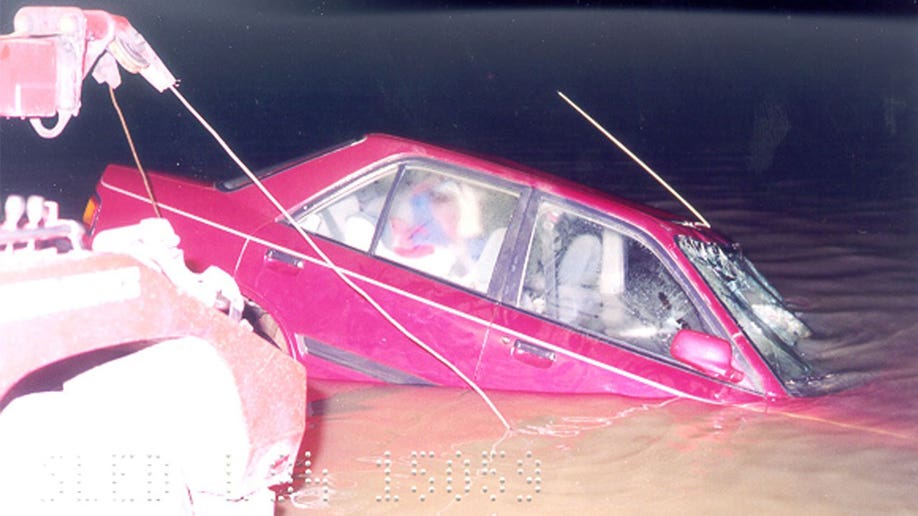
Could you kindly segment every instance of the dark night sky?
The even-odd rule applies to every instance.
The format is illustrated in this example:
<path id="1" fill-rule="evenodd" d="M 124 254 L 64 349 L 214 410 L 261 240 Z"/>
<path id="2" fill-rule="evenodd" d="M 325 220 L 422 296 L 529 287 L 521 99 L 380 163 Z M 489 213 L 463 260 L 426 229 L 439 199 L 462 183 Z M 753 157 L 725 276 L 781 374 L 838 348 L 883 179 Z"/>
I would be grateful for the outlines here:
<path id="1" fill-rule="evenodd" d="M 833 174 L 850 185 L 875 184 L 877 175 L 914 188 L 918 119 L 918 29 L 913 2 L 837 3 L 830 12 L 803 4 L 753 2 L 743 11 L 723 2 L 642 2 L 619 8 L 608 2 L 531 3 L 525 8 L 504 8 L 491 2 L 463 3 L 464 9 L 406 1 L 368 10 L 369 2 L 321 2 L 214 0 L 185 2 L 107 1 L 80 3 L 83 8 L 102 8 L 129 18 L 180 80 L 182 93 L 211 121 L 244 159 L 257 168 L 375 130 L 508 158 L 559 173 L 546 165 L 584 160 L 618 162 L 623 158 L 556 97 L 555 90 L 564 90 L 650 163 L 669 163 L 702 155 L 769 155 L 736 171 L 753 178 Z M 85 83 L 83 111 L 58 140 L 42 141 L 20 121 L 0 121 L 0 190 L 61 196 L 69 209 L 81 205 L 106 162 L 131 162 L 106 91 L 90 79 Z M 217 177 L 236 174 L 229 162 L 170 94 L 159 95 L 138 77 L 127 77 L 118 94 L 146 165 L 185 173 Z M 42 3 L 4 0 L 0 7 L 1 31 L 10 32 L 12 16 L 21 5 Z M 787 129 L 777 143 L 762 146 L 762 127 L 778 125 L 783 117 Z"/>

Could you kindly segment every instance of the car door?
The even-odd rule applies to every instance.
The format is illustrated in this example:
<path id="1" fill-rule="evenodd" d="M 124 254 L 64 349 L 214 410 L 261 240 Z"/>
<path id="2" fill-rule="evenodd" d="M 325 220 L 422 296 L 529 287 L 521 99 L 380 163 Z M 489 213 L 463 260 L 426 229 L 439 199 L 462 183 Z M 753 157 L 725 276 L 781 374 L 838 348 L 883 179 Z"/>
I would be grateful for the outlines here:
<path id="1" fill-rule="evenodd" d="M 494 182 L 482 175 L 430 160 L 412 160 L 387 165 L 330 191 L 295 214 L 298 224 L 309 233 L 334 265 L 325 262 L 288 224 L 270 224 L 259 236 L 266 244 L 254 243 L 245 251 L 245 263 L 256 263 L 251 285 L 294 343 L 293 354 L 309 365 L 311 376 L 419 384 L 461 385 L 463 381 L 422 346 L 428 346 L 471 378 L 474 374 L 495 305 L 491 279 L 520 199 L 520 189 Z M 353 282 L 356 291 L 340 275 Z"/>
<path id="2" fill-rule="evenodd" d="M 641 231 L 608 216 L 562 200 L 542 195 L 532 201 L 515 251 L 514 274 L 504 292 L 504 303 L 497 309 L 482 356 L 480 372 L 481 384 L 496 388 L 556 392 L 612 392 L 639 397 L 685 396 L 717 400 L 733 387 L 696 372 L 674 360 L 668 349 L 675 334 L 684 328 L 713 334 L 711 317 L 693 303 L 675 266 L 669 262 L 661 247 Z"/>

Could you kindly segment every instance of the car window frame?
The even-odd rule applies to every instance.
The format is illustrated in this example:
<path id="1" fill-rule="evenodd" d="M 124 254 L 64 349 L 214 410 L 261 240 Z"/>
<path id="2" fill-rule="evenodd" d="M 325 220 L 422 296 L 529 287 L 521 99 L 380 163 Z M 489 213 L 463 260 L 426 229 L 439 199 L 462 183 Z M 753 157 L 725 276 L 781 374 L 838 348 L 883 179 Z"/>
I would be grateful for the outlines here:
<path id="1" fill-rule="evenodd" d="M 303 226 L 304 219 L 312 213 L 324 210 L 338 201 L 390 173 L 394 176 L 392 184 L 386 194 L 384 203 L 388 203 L 402 170 L 399 161 L 390 161 L 379 163 L 366 171 L 350 174 L 337 183 L 323 189 L 313 195 L 291 211 L 291 217 L 303 231 L 307 232 L 310 236 L 334 243 L 363 254 L 369 254 L 375 242 L 377 230 L 374 226 L 374 234 L 369 247 L 365 250 L 353 246 L 341 240 L 309 230 Z M 285 217 L 276 221 L 287 226 L 292 226 L 291 222 Z M 389 168 L 395 168 L 394 172 Z"/>
<path id="2" fill-rule="evenodd" d="M 380 163 L 363 173 L 350 175 L 338 184 L 322 190 L 306 201 L 291 214 L 298 224 L 309 214 L 320 211 L 385 175 L 392 173 L 394 177 L 386 195 L 383 207 L 376 222 L 372 239 L 366 250 L 355 247 L 340 240 L 305 229 L 311 236 L 345 247 L 350 250 L 425 277 L 444 285 L 497 302 L 503 289 L 516 240 L 532 189 L 526 185 L 505 179 L 483 170 L 471 168 L 432 158 L 412 156 Z M 379 255 L 377 251 L 385 227 L 380 222 L 388 219 L 396 192 L 405 175 L 412 167 L 430 169 L 432 173 L 451 175 L 460 180 L 465 180 L 508 192 L 516 196 L 516 205 L 511 212 L 507 230 L 486 291 L 478 291 Z M 284 224 L 290 226 L 290 221 L 280 220 Z"/>
<path id="3" fill-rule="evenodd" d="M 539 208 L 544 202 L 554 204 L 576 215 L 596 221 L 643 245 L 664 267 L 685 294 L 706 327 L 705 331 L 712 335 L 726 340 L 731 343 L 735 356 L 744 362 L 743 371 L 752 371 L 748 359 L 729 335 L 722 323 L 704 301 L 684 272 L 658 241 L 639 227 L 616 216 L 568 199 L 541 191 L 536 191 L 531 195 L 523 217 L 525 222 L 516 236 L 507 277 L 500 295 L 500 302 L 508 307 L 587 337 L 637 353 L 643 356 L 667 363 L 692 372 L 696 371 L 669 355 L 660 355 L 621 339 L 597 333 L 521 307 L 518 301 L 526 270 L 529 249 Z M 754 381 L 757 386 L 762 382 Z"/>
<path id="4" fill-rule="evenodd" d="M 505 179 L 483 170 L 471 168 L 441 160 L 424 157 L 408 157 L 398 161 L 399 168 L 394 182 L 389 191 L 384 207 L 380 214 L 379 221 L 387 220 L 398 188 L 408 170 L 414 165 L 423 168 L 433 168 L 434 172 L 453 176 L 459 179 L 465 179 L 475 183 L 481 183 L 497 189 L 509 191 L 517 196 L 516 207 L 511 211 L 510 220 L 487 289 L 483 291 L 478 291 L 379 255 L 377 249 L 385 227 L 377 222 L 372 243 L 368 254 L 374 258 L 425 277 L 444 285 L 487 299 L 493 302 L 498 302 L 506 279 L 506 271 L 512 255 L 523 214 L 528 204 L 531 188 L 519 183 Z"/>

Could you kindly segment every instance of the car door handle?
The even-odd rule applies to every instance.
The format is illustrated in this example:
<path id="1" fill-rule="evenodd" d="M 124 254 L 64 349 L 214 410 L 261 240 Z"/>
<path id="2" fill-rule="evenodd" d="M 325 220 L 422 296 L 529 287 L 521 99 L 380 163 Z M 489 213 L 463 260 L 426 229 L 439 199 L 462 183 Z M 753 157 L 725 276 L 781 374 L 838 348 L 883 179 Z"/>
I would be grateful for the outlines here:
<path id="1" fill-rule="evenodd" d="M 270 269 L 285 272 L 295 272 L 303 268 L 303 260 L 292 255 L 275 249 L 269 249 L 265 254 L 265 263 Z"/>
<path id="2" fill-rule="evenodd" d="M 539 368 L 548 368 L 552 366 L 556 359 L 556 352 L 537 345 L 519 340 L 517 340 L 513 345 L 510 351 L 513 358 L 529 365 Z"/>

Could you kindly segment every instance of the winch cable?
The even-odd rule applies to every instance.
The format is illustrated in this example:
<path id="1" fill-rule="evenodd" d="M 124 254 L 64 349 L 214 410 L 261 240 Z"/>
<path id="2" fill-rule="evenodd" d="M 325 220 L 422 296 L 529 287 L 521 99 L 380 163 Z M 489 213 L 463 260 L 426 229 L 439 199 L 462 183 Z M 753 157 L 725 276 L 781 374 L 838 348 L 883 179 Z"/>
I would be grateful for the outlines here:
<path id="1" fill-rule="evenodd" d="M 636 155 L 585 111 L 562 92 L 557 90 L 557 94 L 578 113 L 583 117 L 610 141 L 614 144 L 643 169 L 672 195 L 697 218 L 701 225 L 710 229 L 710 224 L 700 212 L 674 189 L 669 183 L 653 170 Z"/>
<path id="2" fill-rule="evenodd" d="M 386 320 L 401 333 L 448 368 L 478 394 L 507 430 L 511 430 L 511 426 L 493 402 L 481 388 L 455 365 L 416 336 L 390 314 L 368 293 L 350 278 L 322 251 L 311 237 L 300 226 L 292 216 L 268 190 L 257 176 L 248 168 L 208 122 L 200 115 L 174 86 L 169 86 L 172 92 L 184 106 L 213 137 L 229 156 L 262 193 L 319 257 L 338 277 L 342 281 L 367 302 Z"/>
<path id="3" fill-rule="evenodd" d="M 160 209 L 153 192 L 151 183 L 147 172 L 142 165 L 129 129 L 122 111 L 117 101 L 114 89 L 109 83 L 109 92 L 112 103 L 121 123 L 122 127 L 124 133 L 135 163 L 141 175 L 147 194 L 157 218 L 163 218 Z"/>

